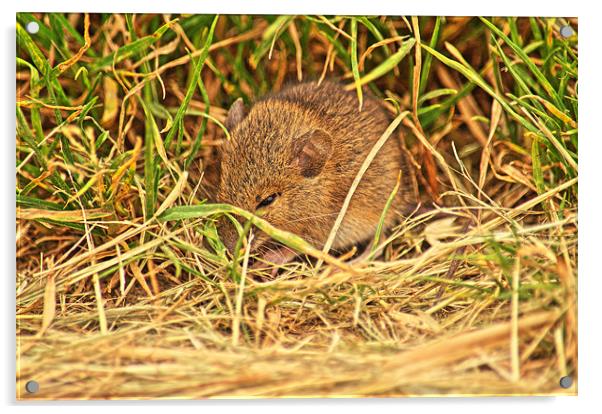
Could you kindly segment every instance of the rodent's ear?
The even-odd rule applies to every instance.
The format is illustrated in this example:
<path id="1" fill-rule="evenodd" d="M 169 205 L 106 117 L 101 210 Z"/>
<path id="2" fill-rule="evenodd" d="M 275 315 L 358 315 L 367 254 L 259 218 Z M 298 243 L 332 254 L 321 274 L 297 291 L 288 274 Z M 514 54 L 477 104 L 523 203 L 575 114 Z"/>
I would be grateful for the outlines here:
<path id="1" fill-rule="evenodd" d="M 246 115 L 247 111 L 242 98 L 238 98 L 231 106 L 228 112 L 227 117 L 225 123 L 225 127 L 230 131 L 239 123 L 243 120 Z"/>
<path id="2" fill-rule="evenodd" d="M 324 130 L 318 129 L 308 132 L 297 139 L 296 152 L 296 159 L 294 162 L 300 167 L 302 176 L 309 178 L 317 176 L 322 170 L 326 162 L 330 158 L 332 150 L 332 137 Z"/>

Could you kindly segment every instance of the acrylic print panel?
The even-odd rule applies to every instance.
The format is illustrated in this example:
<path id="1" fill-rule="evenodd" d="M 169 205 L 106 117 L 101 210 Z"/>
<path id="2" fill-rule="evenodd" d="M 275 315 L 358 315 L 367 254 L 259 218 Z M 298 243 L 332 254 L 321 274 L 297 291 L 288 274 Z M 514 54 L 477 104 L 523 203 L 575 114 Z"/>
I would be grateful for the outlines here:
<path id="1" fill-rule="evenodd" d="M 17 14 L 16 140 L 17 210 L 17 398 L 22 399 L 115 399 L 269 397 L 387 397 L 438 395 L 574 395 L 577 391 L 577 19 L 573 18 L 58 14 L 24 13 Z"/>

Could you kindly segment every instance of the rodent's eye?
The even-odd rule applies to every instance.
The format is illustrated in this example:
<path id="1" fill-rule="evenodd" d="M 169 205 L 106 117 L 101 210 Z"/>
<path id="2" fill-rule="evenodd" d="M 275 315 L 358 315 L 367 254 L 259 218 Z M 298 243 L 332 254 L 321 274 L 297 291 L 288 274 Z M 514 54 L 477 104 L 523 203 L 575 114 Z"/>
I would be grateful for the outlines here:
<path id="1" fill-rule="evenodd" d="M 274 193 L 259 202 L 257 206 L 256 209 L 257 209 L 268 206 L 268 205 L 272 204 L 275 200 L 280 194 L 281 193 Z M 259 198 L 257 198 L 258 200 L 259 201 Z"/>

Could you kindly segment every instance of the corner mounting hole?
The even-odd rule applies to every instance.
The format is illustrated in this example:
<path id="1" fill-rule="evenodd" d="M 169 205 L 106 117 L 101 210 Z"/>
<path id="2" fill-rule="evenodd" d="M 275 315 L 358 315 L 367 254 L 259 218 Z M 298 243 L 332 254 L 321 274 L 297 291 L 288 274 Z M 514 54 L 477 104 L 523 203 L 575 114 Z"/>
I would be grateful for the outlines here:
<path id="1" fill-rule="evenodd" d="M 566 389 L 571 387 L 573 383 L 573 380 L 571 376 L 565 376 L 560 379 L 559 383 L 561 387 Z"/>
<path id="2" fill-rule="evenodd" d="M 40 28 L 38 23 L 34 21 L 32 21 L 27 23 L 26 28 L 27 32 L 31 34 L 36 34 L 39 30 Z"/>
<path id="3" fill-rule="evenodd" d="M 25 384 L 25 388 L 27 392 L 31 394 L 35 393 L 39 391 L 39 384 L 37 381 L 31 380 Z"/>
<path id="4" fill-rule="evenodd" d="M 570 37 L 575 33 L 572 27 L 568 25 L 567 25 L 560 27 L 560 35 L 565 38 L 569 38 Z"/>

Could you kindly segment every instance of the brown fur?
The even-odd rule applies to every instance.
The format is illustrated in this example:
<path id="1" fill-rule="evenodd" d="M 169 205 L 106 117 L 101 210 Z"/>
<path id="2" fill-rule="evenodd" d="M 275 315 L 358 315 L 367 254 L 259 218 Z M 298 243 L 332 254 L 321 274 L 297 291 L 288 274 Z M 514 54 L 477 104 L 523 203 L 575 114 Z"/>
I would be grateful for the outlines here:
<path id="1" fill-rule="evenodd" d="M 375 143 L 389 125 L 390 120 L 378 101 L 368 96 L 364 99 L 363 109 L 359 112 L 357 96 L 335 83 L 327 82 L 320 84 L 313 82 L 295 85 L 256 102 L 247 113 L 240 102 L 233 105 L 228 118 L 231 140 L 221 149 L 220 176 L 217 197 L 217 202 L 228 203 L 254 212 L 259 202 L 272 194 L 279 194 L 274 202 L 260 210 L 263 217 L 278 228 L 295 233 L 320 248 L 324 245 L 357 172 Z M 403 170 L 402 186 L 386 218 L 385 228 L 392 226 L 409 204 L 410 192 L 408 175 L 399 141 L 394 134 L 389 138 L 364 175 L 354 194 L 332 248 L 338 250 L 373 237 L 386 201 L 395 186 L 399 170 Z M 222 222 L 218 229 L 227 246 L 231 249 L 238 237 L 232 226 Z M 257 245 L 267 241 L 267 236 L 263 235 Z"/>

